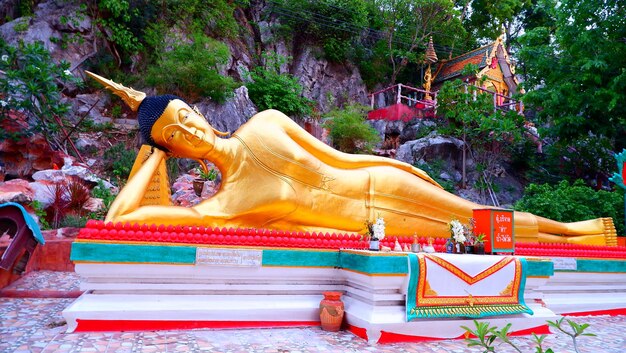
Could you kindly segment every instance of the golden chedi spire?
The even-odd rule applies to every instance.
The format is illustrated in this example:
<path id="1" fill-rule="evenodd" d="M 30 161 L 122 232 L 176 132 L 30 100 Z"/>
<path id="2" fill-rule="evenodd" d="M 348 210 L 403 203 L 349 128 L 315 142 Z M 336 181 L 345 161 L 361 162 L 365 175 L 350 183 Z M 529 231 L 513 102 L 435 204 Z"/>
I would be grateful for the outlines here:
<path id="1" fill-rule="evenodd" d="M 100 83 L 107 89 L 108 89 L 113 93 L 118 96 L 129 106 L 132 111 L 137 111 L 142 101 L 146 98 L 146 93 L 129 88 L 93 73 L 85 70 L 86 73 Z"/>
<path id="2" fill-rule="evenodd" d="M 439 60 L 438 59 L 437 55 L 434 49 L 434 46 L 432 36 L 431 36 L 427 47 L 425 55 L 426 57 L 426 62 L 429 64 L 435 63 Z"/>

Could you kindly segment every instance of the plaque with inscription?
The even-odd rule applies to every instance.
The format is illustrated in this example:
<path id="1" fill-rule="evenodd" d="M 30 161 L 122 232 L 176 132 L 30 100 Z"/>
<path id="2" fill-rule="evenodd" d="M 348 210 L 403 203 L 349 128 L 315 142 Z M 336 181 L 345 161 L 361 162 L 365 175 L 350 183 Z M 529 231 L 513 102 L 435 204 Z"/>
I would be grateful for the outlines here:
<path id="1" fill-rule="evenodd" d="M 196 257 L 195 264 L 198 265 L 212 266 L 231 267 L 261 267 L 262 261 L 262 250 L 249 250 L 237 249 L 215 248 L 208 248 L 200 247 L 196 249 Z"/>

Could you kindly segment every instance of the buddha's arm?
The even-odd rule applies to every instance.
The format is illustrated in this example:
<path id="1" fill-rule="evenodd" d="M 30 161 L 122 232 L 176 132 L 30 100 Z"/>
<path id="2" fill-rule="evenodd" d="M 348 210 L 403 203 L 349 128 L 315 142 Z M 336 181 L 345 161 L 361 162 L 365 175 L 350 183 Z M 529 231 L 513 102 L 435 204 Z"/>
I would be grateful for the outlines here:
<path id="1" fill-rule="evenodd" d="M 196 210 L 189 208 L 170 206 L 140 206 L 141 202 L 154 174 L 162 160 L 166 158 L 166 153 L 156 148 L 141 167 L 122 189 L 111 206 L 105 220 L 107 222 L 129 221 L 142 222 L 162 222 L 171 219 L 184 219 L 188 221 L 196 221 L 201 218 Z"/>
<path id="2" fill-rule="evenodd" d="M 436 186 L 441 188 L 442 187 L 425 172 L 406 163 L 392 159 L 369 155 L 353 154 L 349 154 L 338 151 L 320 141 L 308 133 L 292 120 L 282 113 L 274 110 L 269 110 L 259 113 L 261 119 L 267 119 L 273 123 L 279 125 L 288 135 L 308 152 L 317 157 L 320 161 L 333 167 L 345 169 L 354 169 L 375 166 L 391 166 L 408 172 L 417 176 L 422 179 L 431 183 Z"/>

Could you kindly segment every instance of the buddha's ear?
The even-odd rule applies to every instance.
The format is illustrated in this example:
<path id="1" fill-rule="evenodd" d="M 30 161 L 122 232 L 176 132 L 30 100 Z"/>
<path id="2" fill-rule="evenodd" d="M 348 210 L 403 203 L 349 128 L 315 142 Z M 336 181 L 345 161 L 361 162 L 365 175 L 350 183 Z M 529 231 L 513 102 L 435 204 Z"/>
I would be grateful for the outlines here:
<path id="1" fill-rule="evenodd" d="M 231 134 L 228 132 L 223 132 L 218 130 L 211 126 L 212 129 L 215 134 L 219 136 L 227 136 Z"/>

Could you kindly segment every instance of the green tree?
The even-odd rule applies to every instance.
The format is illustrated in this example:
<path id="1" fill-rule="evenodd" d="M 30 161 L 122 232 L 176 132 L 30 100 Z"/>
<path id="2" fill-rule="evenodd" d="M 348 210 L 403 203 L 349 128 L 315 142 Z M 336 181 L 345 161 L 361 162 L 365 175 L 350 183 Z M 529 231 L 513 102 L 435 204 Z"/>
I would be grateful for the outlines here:
<path id="1" fill-rule="evenodd" d="M 146 79 L 147 83 L 156 87 L 162 92 L 177 94 L 192 100 L 206 96 L 218 102 L 222 102 L 231 94 L 234 83 L 231 78 L 220 75 L 218 71 L 220 65 L 226 64 L 230 54 L 227 46 L 202 34 L 194 34 L 192 43 L 178 43 L 172 50 L 161 53 L 158 57 L 156 64 L 148 69 Z"/>
<path id="2" fill-rule="evenodd" d="M 602 217 L 612 217 L 618 234 L 624 235 L 624 220 L 623 191 L 619 190 L 612 192 L 601 190 L 597 191 L 585 185 L 582 180 L 578 180 L 571 184 L 566 181 L 562 181 L 556 185 L 542 184 L 531 184 L 525 189 L 524 196 L 515 205 L 515 210 L 530 212 L 537 215 L 562 222 L 571 222 Z"/>
<path id="3" fill-rule="evenodd" d="M 67 121 L 70 105 L 63 101 L 62 88 L 66 85 L 79 83 L 69 71 L 69 63 L 65 62 L 57 63 L 53 62 L 49 53 L 39 41 L 31 44 L 20 43 L 15 47 L 8 44 L 0 37 L 0 120 L 12 120 L 19 116 L 24 116 L 27 127 L 21 127 L 15 131 L 0 129 L 0 141 L 10 137 L 16 139 L 35 133 L 42 133 L 52 148 L 56 150 L 65 150 L 63 142 L 65 136 L 60 133 L 60 129 Z"/>
<path id="4" fill-rule="evenodd" d="M 614 151 L 626 147 L 626 104 L 626 57 L 626 2 L 619 0 L 611 0 L 599 2 L 590 0 L 562 0 L 553 8 L 548 10 L 554 25 L 534 28 L 519 38 L 521 46 L 518 54 L 526 81 L 524 85 L 529 92 L 523 98 L 527 106 L 537 110 L 539 120 L 548 128 L 542 131 L 542 135 L 560 139 L 564 143 L 575 141 L 592 133 L 597 136 L 604 136 L 612 142 Z"/>
<path id="5" fill-rule="evenodd" d="M 248 89 L 250 98 L 257 106 L 259 110 L 272 109 L 278 109 L 290 116 L 304 117 L 311 113 L 311 109 L 312 101 L 302 96 L 303 87 L 298 82 L 296 78 L 289 74 L 280 74 L 280 67 L 286 62 L 286 58 L 275 54 L 264 54 L 265 66 L 258 66 L 251 70 L 248 74 L 250 81 L 246 85 Z"/>
<path id="6" fill-rule="evenodd" d="M 324 126 L 330 130 L 330 137 L 335 147 L 344 152 L 349 153 L 370 153 L 373 148 L 380 140 L 380 138 L 377 131 L 367 123 L 365 118 L 370 107 L 355 104 L 347 106 L 343 109 L 334 109 L 324 117 L 328 119 Z"/>
<path id="7" fill-rule="evenodd" d="M 492 96 L 481 92 L 476 86 L 466 84 L 458 80 L 445 82 L 438 95 L 438 113 L 444 120 L 440 129 L 441 133 L 456 137 L 464 141 L 464 162 L 466 158 L 466 152 L 470 154 L 481 176 L 478 187 L 489 188 L 492 183 L 496 168 L 500 168 L 504 159 L 512 153 L 515 145 L 523 139 L 523 117 L 513 110 L 505 112 L 494 109 Z M 475 71 L 476 66 L 464 69 L 465 73 Z M 465 183 L 466 175 L 465 161 L 463 171 L 463 183 Z"/>
<path id="8" fill-rule="evenodd" d="M 330 61 L 339 62 L 346 60 L 353 41 L 358 38 L 367 26 L 367 4 L 362 0 L 278 0 L 272 2 L 272 10 L 289 29 L 293 35 L 296 43 L 306 42 L 319 44 L 324 50 L 325 57 Z"/>
<path id="9" fill-rule="evenodd" d="M 391 67 L 390 83 L 395 83 L 398 76 L 410 63 L 421 64 L 424 60 L 424 51 L 430 37 L 434 37 L 435 41 L 438 45 L 453 45 L 465 36 L 465 31 L 461 24 L 459 12 L 454 8 L 454 2 L 449 0 L 371 0 L 374 8 L 378 10 L 379 22 L 382 30 L 377 34 L 384 37 L 387 49 L 386 54 Z"/>

